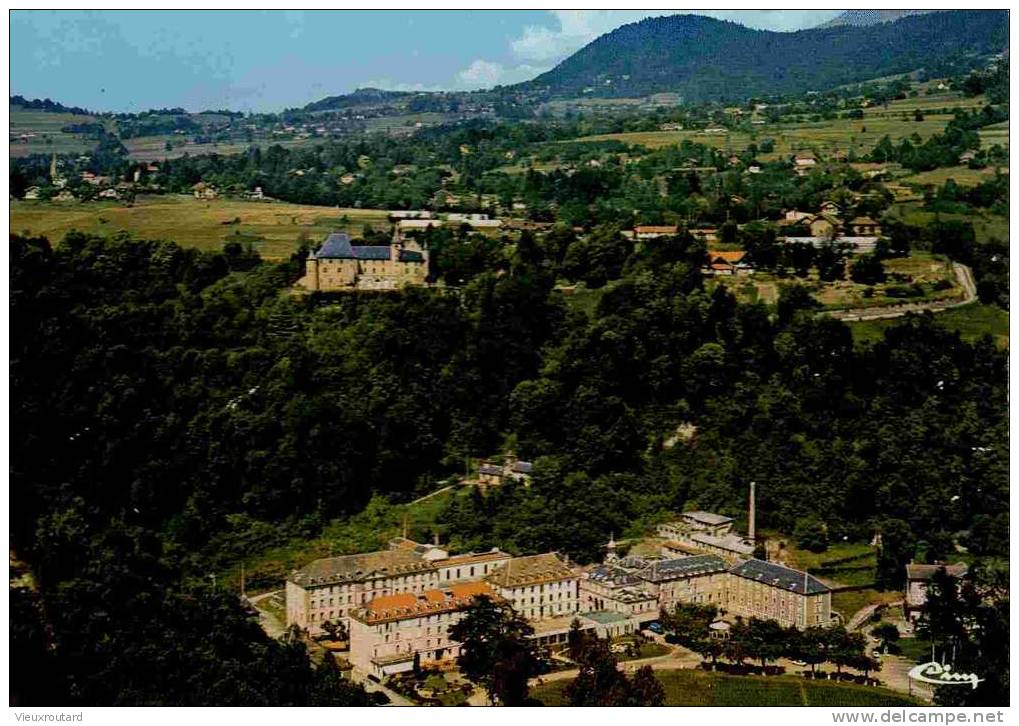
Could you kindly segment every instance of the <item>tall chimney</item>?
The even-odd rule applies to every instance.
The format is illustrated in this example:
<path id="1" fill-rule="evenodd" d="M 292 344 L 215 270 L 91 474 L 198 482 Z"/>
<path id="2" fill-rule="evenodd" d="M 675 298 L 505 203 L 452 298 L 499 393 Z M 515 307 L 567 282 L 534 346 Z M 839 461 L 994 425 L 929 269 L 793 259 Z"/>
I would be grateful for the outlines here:
<path id="1" fill-rule="evenodd" d="M 751 480 L 750 485 L 749 503 L 748 522 L 748 538 L 751 542 L 755 542 L 755 482 Z"/>

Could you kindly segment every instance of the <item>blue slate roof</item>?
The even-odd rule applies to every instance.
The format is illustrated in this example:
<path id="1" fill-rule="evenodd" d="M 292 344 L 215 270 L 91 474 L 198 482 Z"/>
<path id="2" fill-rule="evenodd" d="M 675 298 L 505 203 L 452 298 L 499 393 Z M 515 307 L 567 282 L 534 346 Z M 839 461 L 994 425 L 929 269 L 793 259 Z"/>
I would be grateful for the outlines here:
<path id="1" fill-rule="evenodd" d="M 797 593 L 802 595 L 806 583 L 806 594 L 818 594 L 830 591 L 828 587 L 815 578 L 800 571 L 785 567 L 777 564 L 756 559 L 751 559 L 733 567 L 729 572 L 741 577 Z"/>
<path id="2" fill-rule="evenodd" d="M 351 245 L 349 236 L 345 233 L 333 233 L 328 236 L 315 255 L 318 258 L 329 258 L 350 259 L 354 258 L 353 249 Z"/>
<path id="3" fill-rule="evenodd" d="M 516 461 L 513 466 L 513 471 L 519 473 L 527 474 L 531 474 L 533 470 L 533 465 L 531 462 L 523 461 Z"/>
<path id="4" fill-rule="evenodd" d="M 641 578 L 653 582 L 658 582 L 690 576 L 726 571 L 728 568 L 726 562 L 718 555 L 706 554 L 661 561 L 653 561 L 639 573 Z"/>
<path id="5" fill-rule="evenodd" d="M 423 262 L 424 258 L 421 252 L 410 250 L 400 250 L 398 259 L 402 262 Z"/>
<path id="6" fill-rule="evenodd" d="M 352 246 L 349 235 L 345 233 L 331 233 L 313 256 L 318 259 L 351 259 L 374 260 L 390 260 L 390 247 L 385 245 L 365 246 Z"/>
<path id="7" fill-rule="evenodd" d="M 355 259 L 376 260 L 390 260 L 391 251 L 389 246 L 355 246 L 352 248 Z"/>

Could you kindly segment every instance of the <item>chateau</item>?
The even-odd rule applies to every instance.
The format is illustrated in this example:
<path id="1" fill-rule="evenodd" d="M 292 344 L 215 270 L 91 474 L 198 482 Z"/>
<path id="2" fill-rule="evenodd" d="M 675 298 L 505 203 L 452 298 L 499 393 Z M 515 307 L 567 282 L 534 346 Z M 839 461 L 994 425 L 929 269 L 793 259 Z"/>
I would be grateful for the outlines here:
<path id="1" fill-rule="evenodd" d="M 306 261 L 305 275 L 298 281 L 298 285 L 310 291 L 336 291 L 356 289 L 389 290 L 411 285 L 424 285 L 428 272 L 428 252 L 415 240 L 398 235 L 394 237 L 391 245 L 352 245 L 347 233 L 331 233 L 317 250 L 310 252 Z"/>

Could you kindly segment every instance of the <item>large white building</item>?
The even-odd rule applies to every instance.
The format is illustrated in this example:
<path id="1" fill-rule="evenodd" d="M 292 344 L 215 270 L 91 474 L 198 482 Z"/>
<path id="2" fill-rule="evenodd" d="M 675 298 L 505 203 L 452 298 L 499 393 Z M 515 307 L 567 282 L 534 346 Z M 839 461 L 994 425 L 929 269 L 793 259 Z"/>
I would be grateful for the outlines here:
<path id="1" fill-rule="evenodd" d="M 495 600 L 500 599 L 489 585 L 483 582 L 470 582 L 414 593 L 405 593 L 383 596 L 353 610 L 350 617 L 350 662 L 363 673 L 380 677 L 412 670 L 416 657 L 421 665 L 440 665 L 452 661 L 459 655 L 460 643 L 449 638 L 448 629 L 463 617 L 463 611 L 477 596 L 485 596 Z"/>
<path id="2" fill-rule="evenodd" d="M 549 553 L 511 559 L 485 579 L 521 616 L 533 621 L 555 618 L 579 612 L 580 608 L 579 578 L 576 572 L 556 553 Z"/>
<path id="3" fill-rule="evenodd" d="M 510 555 L 496 549 L 486 552 L 450 556 L 446 549 L 433 545 L 419 544 L 410 540 L 400 538 L 391 542 L 388 550 L 320 559 L 292 573 L 286 583 L 287 625 L 296 625 L 312 634 L 323 633 L 322 623 L 331 622 L 347 624 L 351 611 L 369 604 L 377 598 L 406 593 L 417 594 L 455 583 L 480 580 L 511 559 Z"/>

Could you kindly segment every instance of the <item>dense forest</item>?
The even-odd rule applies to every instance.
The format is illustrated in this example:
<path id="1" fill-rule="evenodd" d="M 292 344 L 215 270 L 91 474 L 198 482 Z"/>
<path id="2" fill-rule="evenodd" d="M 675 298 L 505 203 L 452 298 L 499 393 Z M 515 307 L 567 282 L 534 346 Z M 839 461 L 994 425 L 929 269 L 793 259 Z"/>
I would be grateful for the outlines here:
<path id="1" fill-rule="evenodd" d="M 286 292 L 301 270 L 301 256 L 274 266 L 231 250 L 214 254 L 182 249 L 173 243 L 70 235 L 57 246 L 44 239 L 11 239 L 12 546 L 32 585 L 16 591 L 13 652 L 28 665 L 14 687 L 20 703 L 38 702 L 43 672 L 50 703 L 362 703 L 363 691 L 336 688 L 330 668 L 313 669 L 291 646 L 268 641 L 207 574 L 228 532 L 257 550 L 265 530 L 314 537 L 330 518 L 356 513 L 377 493 L 406 500 L 462 468 L 464 460 L 509 447 L 536 460 L 533 486 L 459 499 L 441 515 L 455 547 L 496 546 L 523 553 L 560 549 L 582 562 L 596 558 L 607 532 L 637 532 L 669 511 L 696 506 L 741 516 L 748 481 L 757 480 L 760 523 L 786 532 L 815 522 L 829 539 L 886 537 L 880 566 L 891 582 L 908 558 L 940 559 L 959 541 L 978 557 L 1008 554 L 1007 357 L 988 340 L 968 344 L 927 317 L 910 317 L 872 345 L 855 347 L 845 324 L 815 314 L 810 296 L 794 284 L 784 288 L 777 308 L 739 303 L 722 288 L 706 293 L 699 270 L 705 247 L 685 234 L 639 250 L 609 225 L 579 239 L 566 227 L 513 242 L 445 231 L 429 238 L 439 272 L 463 281 L 456 288 L 296 298 Z M 596 286 L 617 279 L 590 313 L 573 305 L 553 285 L 566 273 Z"/>

